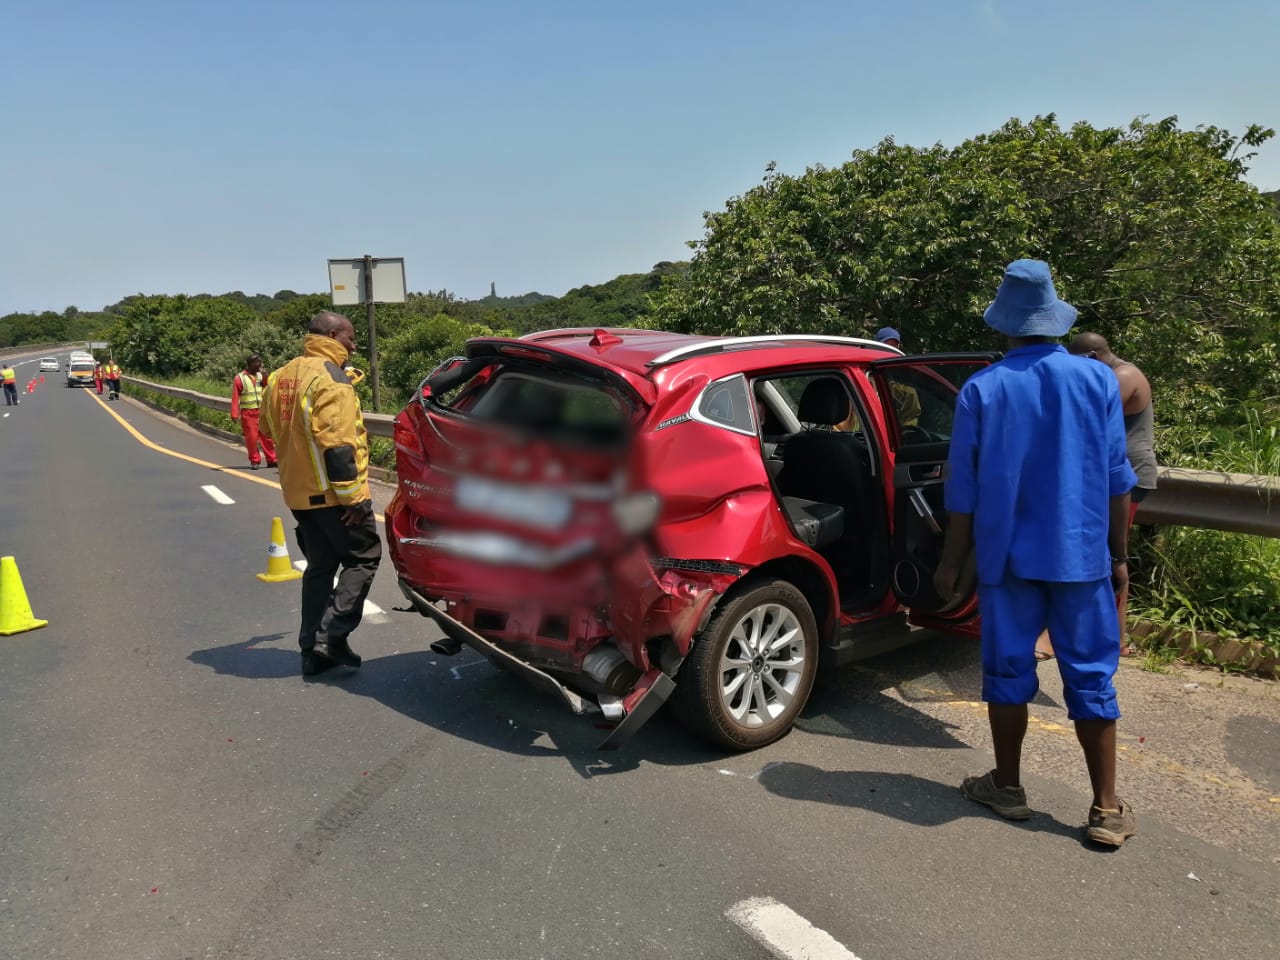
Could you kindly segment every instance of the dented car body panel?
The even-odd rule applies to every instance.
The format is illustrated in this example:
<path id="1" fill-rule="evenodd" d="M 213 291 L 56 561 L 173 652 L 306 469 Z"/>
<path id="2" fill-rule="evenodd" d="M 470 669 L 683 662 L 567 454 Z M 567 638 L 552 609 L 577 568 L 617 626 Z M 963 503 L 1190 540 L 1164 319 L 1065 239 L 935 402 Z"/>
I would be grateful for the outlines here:
<path id="1" fill-rule="evenodd" d="M 466 356 L 441 364 L 395 420 L 398 489 L 387 511 L 388 552 L 416 610 L 491 659 L 520 662 L 537 686 L 554 686 L 566 701 L 620 720 L 614 747 L 648 716 L 682 681 L 682 666 L 712 623 L 723 646 L 739 627 L 718 627 L 719 612 L 764 583 L 794 586 L 804 599 L 762 605 L 741 622 L 782 631 L 780 616 L 797 603 L 811 611 L 821 644 L 830 643 L 839 631 L 900 615 L 905 605 L 896 584 L 921 576 L 941 538 L 933 535 L 936 476 L 894 468 L 897 453 L 915 457 L 893 415 L 945 419 L 946 392 L 959 386 L 942 376 L 918 381 L 925 367 L 908 362 L 886 374 L 910 384 L 877 380 L 871 365 L 899 351 L 852 338 L 707 338 L 648 331 L 574 329 L 469 341 Z M 803 447 L 828 443 L 856 450 L 855 469 L 868 474 L 857 497 L 835 476 L 829 503 L 804 495 Z M 859 416 L 860 431 L 835 439 L 831 426 L 800 421 L 824 393 Z M 972 598 L 951 610 L 919 611 L 921 621 L 949 629 L 970 630 L 975 614 Z M 767 654 L 754 662 L 761 692 L 775 688 L 784 703 L 786 667 L 773 668 Z M 744 725 L 780 715 L 761 693 Z M 910 389 L 930 395 L 903 415 L 900 399 Z M 946 448 L 942 433 L 930 433 L 929 457 Z"/>

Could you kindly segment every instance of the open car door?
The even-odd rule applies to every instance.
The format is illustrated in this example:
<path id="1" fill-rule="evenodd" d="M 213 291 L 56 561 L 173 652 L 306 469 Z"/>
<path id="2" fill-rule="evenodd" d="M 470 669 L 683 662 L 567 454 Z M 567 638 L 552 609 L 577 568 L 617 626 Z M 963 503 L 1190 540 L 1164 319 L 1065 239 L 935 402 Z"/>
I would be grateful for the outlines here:
<path id="1" fill-rule="evenodd" d="M 891 571 L 892 588 L 899 601 L 909 608 L 909 621 L 916 626 L 955 629 L 972 625 L 977 619 L 976 572 L 973 555 L 964 562 L 957 599 L 945 601 L 934 588 L 933 577 L 940 559 L 947 522 L 943 493 L 956 400 L 960 387 L 972 375 L 1001 357 L 996 353 L 953 353 L 893 357 L 872 362 L 872 378 L 882 399 L 894 461 L 893 485 L 894 491 Z"/>

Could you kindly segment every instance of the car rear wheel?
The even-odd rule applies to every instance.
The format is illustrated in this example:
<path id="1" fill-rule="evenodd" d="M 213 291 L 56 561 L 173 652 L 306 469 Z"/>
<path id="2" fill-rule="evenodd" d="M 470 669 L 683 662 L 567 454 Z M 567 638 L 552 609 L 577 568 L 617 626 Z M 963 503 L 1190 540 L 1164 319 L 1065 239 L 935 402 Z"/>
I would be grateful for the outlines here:
<path id="1" fill-rule="evenodd" d="M 689 729 L 719 744 L 737 750 L 755 749 L 777 740 L 789 731 L 811 693 L 818 664 L 818 633 L 814 616 L 803 594 L 787 581 L 769 580 L 757 584 L 723 604 L 699 636 L 678 677 L 674 700 L 677 714 Z"/>

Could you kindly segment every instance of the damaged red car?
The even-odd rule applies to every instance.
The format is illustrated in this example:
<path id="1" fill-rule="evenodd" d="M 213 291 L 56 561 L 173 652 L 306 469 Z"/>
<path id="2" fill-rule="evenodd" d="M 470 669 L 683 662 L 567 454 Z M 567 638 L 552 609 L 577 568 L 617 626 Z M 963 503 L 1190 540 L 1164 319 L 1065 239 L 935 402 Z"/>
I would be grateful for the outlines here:
<path id="1" fill-rule="evenodd" d="M 965 631 L 976 621 L 973 572 L 960 599 L 943 601 L 931 585 L 945 526 L 941 489 L 956 394 L 966 378 L 996 358 L 995 354 L 905 355 L 873 340 L 809 335 L 716 338 L 631 329 L 561 329 L 508 338 L 478 338 L 428 376 L 394 423 L 398 487 L 386 514 L 387 546 L 405 596 L 444 633 L 431 649 L 448 655 L 468 646 L 557 696 L 577 714 L 599 712 L 617 724 L 602 746 L 617 747 L 668 700 L 690 730 L 731 749 L 757 748 L 786 734 L 805 705 L 820 665 L 838 665 L 910 642 L 911 625 Z"/>

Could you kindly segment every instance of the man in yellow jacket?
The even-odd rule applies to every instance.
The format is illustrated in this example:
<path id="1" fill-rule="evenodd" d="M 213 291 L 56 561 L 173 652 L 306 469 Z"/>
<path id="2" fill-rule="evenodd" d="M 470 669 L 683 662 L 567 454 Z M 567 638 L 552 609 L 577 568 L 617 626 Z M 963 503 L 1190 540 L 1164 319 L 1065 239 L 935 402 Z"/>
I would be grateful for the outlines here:
<path id="1" fill-rule="evenodd" d="M 297 521 L 296 538 L 307 565 L 302 581 L 301 627 L 302 675 L 313 676 L 338 665 L 358 667 L 362 660 L 349 647 L 348 636 L 361 622 L 363 607 L 381 558 L 382 546 L 374 517 L 367 476 L 368 444 L 358 398 L 344 368 L 355 347 L 355 332 L 348 317 L 325 311 L 312 318 L 302 355 L 269 374 L 262 400 L 261 432 L 275 441 L 283 499 Z"/>

